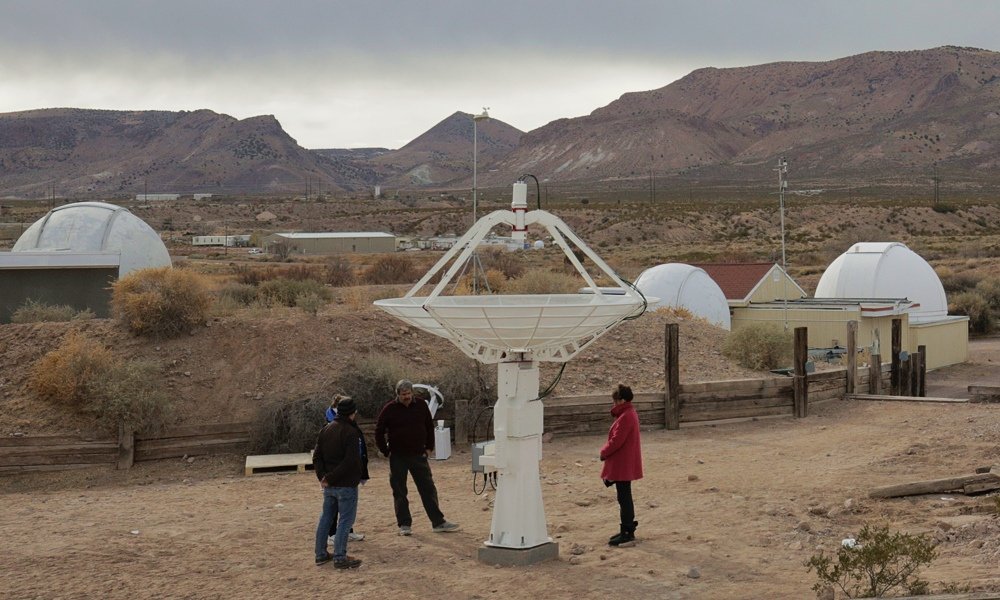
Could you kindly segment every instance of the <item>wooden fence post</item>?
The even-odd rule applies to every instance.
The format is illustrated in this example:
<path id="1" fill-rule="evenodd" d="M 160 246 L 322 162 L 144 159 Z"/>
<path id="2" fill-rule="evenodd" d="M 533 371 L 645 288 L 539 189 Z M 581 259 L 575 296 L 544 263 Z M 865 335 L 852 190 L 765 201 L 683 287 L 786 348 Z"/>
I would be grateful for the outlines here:
<path id="1" fill-rule="evenodd" d="M 881 354 L 872 354 L 869 369 L 869 393 L 873 395 L 880 395 L 882 386 L 881 383 L 882 374 Z"/>
<path id="2" fill-rule="evenodd" d="M 134 463 L 134 457 L 135 439 L 134 432 L 131 426 L 120 423 L 118 434 L 118 456 L 116 468 L 119 470 L 129 470 Z"/>
<path id="3" fill-rule="evenodd" d="M 469 438 L 468 434 L 469 402 L 467 399 L 459 399 L 454 401 L 454 428 L 455 444 L 463 446 L 468 444 Z"/>
<path id="4" fill-rule="evenodd" d="M 910 396 L 919 397 L 924 395 L 920 389 L 920 373 L 923 361 L 923 355 L 919 352 L 911 354 L 910 363 L 911 363 L 910 382 Z"/>
<path id="5" fill-rule="evenodd" d="M 794 342 L 793 365 L 794 369 L 793 384 L 793 411 L 796 418 L 806 417 L 808 412 L 808 384 L 806 372 L 806 365 L 808 353 L 807 327 L 799 327 L 794 329 Z"/>
<path id="6" fill-rule="evenodd" d="M 679 381 L 679 325 L 675 323 L 665 325 L 665 426 L 669 430 L 679 430 L 680 418 Z"/>
<path id="7" fill-rule="evenodd" d="M 856 350 L 857 344 L 857 337 L 858 321 L 851 320 L 847 322 L 847 367 L 846 394 L 852 394 L 856 393 L 857 362 L 857 354 Z"/>
<path id="8" fill-rule="evenodd" d="M 924 397 L 926 396 L 926 372 L 927 352 L 926 345 L 918 345 L 918 351 L 921 356 L 919 375 L 919 396 Z"/>
<path id="9" fill-rule="evenodd" d="M 891 360 L 890 383 L 890 395 L 900 395 L 900 361 L 899 357 L 901 350 L 902 320 L 897 318 L 892 319 L 891 338 Z"/>
<path id="10" fill-rule="evenodd" d="M 899 390 L 898 395 L 903 396 L 911 396 L 911 374 L 913 363 L 913 355 L 909 354 L 906 359 L 900 361 L 899 374 Z"/>

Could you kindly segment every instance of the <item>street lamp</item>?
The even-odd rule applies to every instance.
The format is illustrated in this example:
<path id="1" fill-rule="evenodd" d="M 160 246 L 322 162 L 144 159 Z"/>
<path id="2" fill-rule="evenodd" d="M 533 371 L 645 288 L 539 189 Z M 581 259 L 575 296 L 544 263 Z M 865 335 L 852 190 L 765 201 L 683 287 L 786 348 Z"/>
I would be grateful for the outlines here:
<path id="1" fill-rule="evenodd" d="M 477 218 L 477 148 L 478 140 L 477 125 L 480 120 L 489 120 L 488 107 L 483 107 L 483 112 L 477 115 L 473 115 L 474 136 L 473 165 L 473 223 L 475 223 Z"/>
<path id="2" fill-rule="evenodd" d="M 477 150 L 478 138 L 477 125 L 479 121 L 490 119 L 488 112 L 489 107 L 483 107 L 482 113 L 473 116 L 474 141 L 473 158 L 473 188 L 472 193 L 473 203 L 473 217 L 472 221 L 474 225 L 477 218 Z M 473 294 L 478 294 L 478 273 L 477 268 L 480 268 L 478 257 L 475 253 L 473 256 L 472 265 L 473 270 L 472 285 Z"/>

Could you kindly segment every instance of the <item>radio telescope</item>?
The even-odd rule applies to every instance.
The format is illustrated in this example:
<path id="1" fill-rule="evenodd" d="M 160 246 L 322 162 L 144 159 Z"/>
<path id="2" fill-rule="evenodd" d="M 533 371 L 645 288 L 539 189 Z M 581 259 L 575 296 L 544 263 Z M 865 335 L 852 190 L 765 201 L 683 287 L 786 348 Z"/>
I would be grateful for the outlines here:
<path id="1" fill-rule="evenodd" d="M 498 397 L 494 410 L 494 444 L 492 456 L 488 451 L 481 462 L 497 469 L 498 480 L 490 535 L 479 552 L 479 559 L 491 563 L 524 565 L 557 557 L 558 546 L 547 533 L 538 467 L 542 452 L 543 402 L 539 394 L 539 361 L 567 362 L 617 324 L 644 311 L 648 301 L 636 289 L 619 278 L 609 266 L 577 237 L 561 219 L 543 210 L 527 211 L 527 185 L 520 181 L 514 184 L 512 209 L 495 211 L 479 219 L 458 241 L 403 297 L 375 301 L 377 307 L 420 329 L 449 340 L 470 357 L 484 364 L 498 364 Z M 523 243 L 528 225 L 536 225 L 544 228 L 594 293 L 566 294 L 444 296 L 440 295 L 468 261 L 489 232 L 498 225 L 512 226 L 512 236 Z M 613 283 L 614 287 L 599 287 L 572 250 L 571 243 Z M 448 266 L 440 280 L 426 296 L 418 296 L 426 284 Z"/>

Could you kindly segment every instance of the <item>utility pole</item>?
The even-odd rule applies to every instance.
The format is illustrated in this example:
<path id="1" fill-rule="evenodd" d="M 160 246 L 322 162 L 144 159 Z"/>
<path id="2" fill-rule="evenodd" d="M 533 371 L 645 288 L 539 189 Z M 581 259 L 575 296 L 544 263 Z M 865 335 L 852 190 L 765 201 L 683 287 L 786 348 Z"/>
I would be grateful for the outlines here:
<path id="1" fill-rule="evenodd" d="M 787 294 L 787 278 L 788 280 L 786 257 L 785 229 L 784 208 L 784 197 L 787 186 L 787 178 L 788 164 L 786 158 L 782 156 L 778 159 L 777 168 L 773 170 L 778 172 L 779 194 L 780 224 L 781 228 L 782 264 L 783 278 L 784 328 L 786 332 L 788 329 Z"/>
<path id="2" fill-rule="evenodd" d="M 937 175 L 937 165 L 935 164 L 933 168 L 933 174 L 932 179 L 934 186 L 934 203 L 938 204 L 940 200 L 940 195 L 939 191 L 941 178 Z"/>

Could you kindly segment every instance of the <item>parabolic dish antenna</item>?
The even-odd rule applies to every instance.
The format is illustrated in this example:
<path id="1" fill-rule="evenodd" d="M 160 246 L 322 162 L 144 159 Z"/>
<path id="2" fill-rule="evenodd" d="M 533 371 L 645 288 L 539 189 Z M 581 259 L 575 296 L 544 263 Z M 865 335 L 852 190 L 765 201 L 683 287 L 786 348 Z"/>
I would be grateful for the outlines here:
<path id="1" fill-rule="evenodd" d="M 526 211 L 526 183 L 514 183 L 512 209 L 493 212 L 478 220 L 403 298 L 378 300 L 373 304 L 417 328 L 451 341 L 468 356 L 485 363 L 498 365 L 498 398 L 494 410 L 494 445 L 485 451 L 479 463 L 497 472 L 497 489 L 490 535 L 479 552 L 480 560 L 497 564 L 529 564 L 558 556 L 558 547 L 547 534 L 538 468 L 543 428 L 543 402 L 539 394 L 539 361 L 566 362 L 626 318 L 638 317 L 654 299 L 647 299 L 633 286 L 623 281 L 557 217 L 543 210 Z M 566 294 L 441 296 L 447 285 L 461 274 L 488 233 L 497 225 L 511 225 L 513 238 L 523 247 L 527 225 L 542 225 L 585 282 L 590 293 Z M 600 288 L 573 252 L 571 243 L 615 285 Z M 427 296 L 417 295 L 442 270 L 442 276 Z"/>

